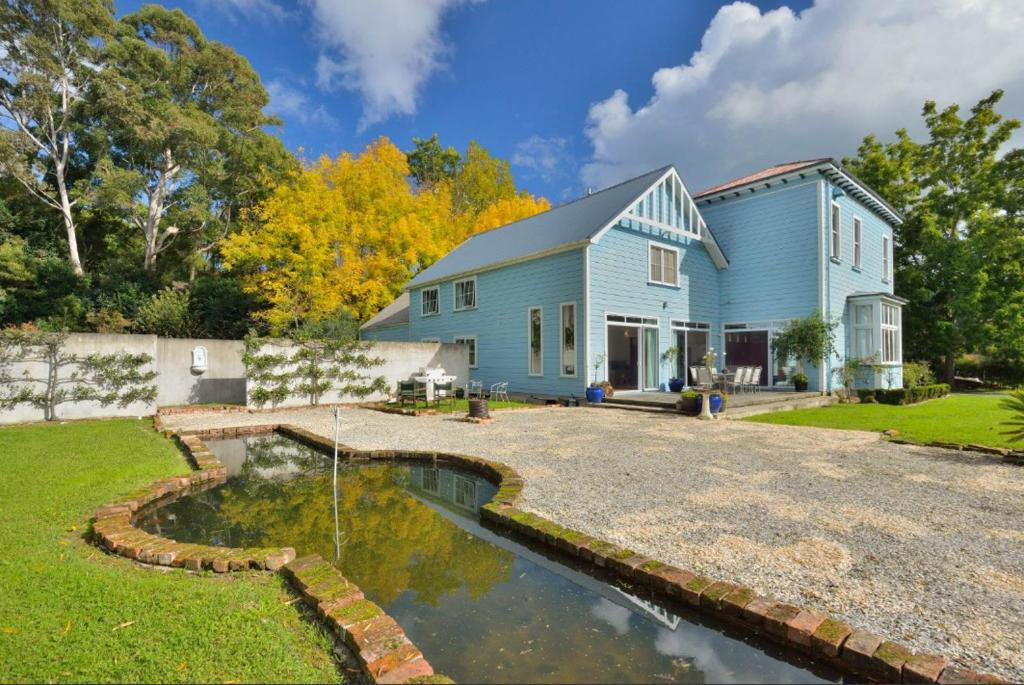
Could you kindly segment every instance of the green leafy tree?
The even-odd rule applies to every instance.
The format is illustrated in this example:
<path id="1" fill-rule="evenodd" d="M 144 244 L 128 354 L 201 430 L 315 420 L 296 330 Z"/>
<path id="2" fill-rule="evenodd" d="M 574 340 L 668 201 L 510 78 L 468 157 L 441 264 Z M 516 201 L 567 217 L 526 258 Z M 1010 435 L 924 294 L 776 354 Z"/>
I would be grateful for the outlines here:
<path id="1" fill-rule="evenodd" d="M 5 0 L 0 7 L 0 124 L 0 169 L 18 181 L 36 199 L 60 212 L 67 241 L 68 260 L 77 275 L 84 273 L 80 255 L 74 206 L 79 202 L 72 192 L 74 157 L 81 152 L 78 142 L 80 125 L 79 111 L 102 71 L 102 46 L 112 35 L 115 23 L 110 2 L 102 0 Z"/>
<path id="2" fill-rule="evenodd" d="M 407 153 L 410 175 L 414 180 L 419 188 L 431 188 L 440 183 L 449 181 L 456 175 L 462 155 L 452 147 L 443 148 L 440 144 L 436 133 L 429 138 L 413 138 L 414 149 Z"/>
<path id="3" fill-rule="evenodd" d="M 488 207 L 502 200 L 512 199 L 518 195 L 508 161 L 491 155 L 489 151 L 475 141 L 470 141 L 451 183 L 452 191 L 452 210 L 455 215 L 468 215 L 475 217 Z"/>
<path id="4" fill-rule="evenodd" d="M 788 321 L 782 329 L 776 333 L 771 343 L 772 349 L 777 359 L 795 359 L 797 363 L 797 373 L 805 374 L 805 364 L 820 364 L 836 353 L 835 340 L 835 331 L 839 322 L 827 320 L 818 312 L 807 317 Z"/>
<path id="5" fill-rule="evenodd" d="M 136 332 L 153 334 L 165 337 L 194 337 L 199 331 L 196 319 L 191 307 L 190 293 L 186 290 L 177 290 L 173 288 L 165 288 L 143 303 L 137 310 L 133 327 Z"/>
<path id="6" fill-rule="evenodd" d="M 49 421 L 56 420 L 59 406 L 65 403 L 96 402 L 103 406 L 114 404 L 124 407 L 136 402 L 155 402 L 158 387 L 152 383 L 158 373 L 148 367 L 153 360 L 150 355 L 125 353 L 78 355 L 66 351 L 67 333 L 20 329 L 6 329 L 0 332 L 0 409 L 11 409 L 22 404 L 28 404 L 43 410 L 45 419 Z M 14 373 L 14 364 L 20 364 L 21 373 Z"/>
<path id="7" fill-rule="evenodd" d="M 367 371 L 384 363 L 384 359 L 370 355 L 371 345 L 357 340 L 347 339 L 300 337 L 290 340 L 264 338 L 250 334 L 245 339 L 243 358 L 249 383 L 249 400 L 261 408 L 266 404 L 277 405 L 291 397 L 305 397 L 313 407 L 319 404 L 324 395 L 333 392 L 343 396 L 364 397 L 387 389 L 386 379 L 382 376 L 373 377 Z"/>
<path id="8" fill-rule="evenodd" d="M 155 268 L 158 257 L 185 235 L 186 253 L 198 259 L 209 252 L 237 218 L 239 206 L 252 206 L 268 192 L 274 178 L 293 169 L 295 164 L 280 142 L 261 129 L 280 122 L 262 112 L 269 100 L 257 73 L 243 57 L 223 44 L 206 39 L 195 22 L 180 10 L 168 10 L 157 5 L 147 5 L 119 21 L 117 40 L 110 41 L 103 55 L 109 65 L 93 104 L 94 128 L 106 134 L 98 143 L 105 155 L 98 165 L 98 181 L 91 198 L 101 208 L 119 213 L 141 232 L 144 247 L 143 266 L 148 272 Z M 190 275 L 194 275 L 197 264 L 189 264 Z"/>
<path id="9" fill-rule="evenodd" d="M 926 102 L 922 112 L 929 137 L 921 143 L 912 139 L 905 129 L 898 130 L 894 142 L 883 143 L 873 136 L 866 137 L 855 158 L 844 161 L 850 169 L 889 200 L 905 216 L 905 222 L 894 229 L 895 279 L 896 292 L 911 300 L 904 310 L 904 350 L 907 357 L 926 359 L 942 370 L 945 381 L 952 382 L 957 358 L 965 352 L 979 351 L 1011 359 L 1024 359 L 1024 261 L 1024 225 L 1022 219 L 1024 152 L 1015 150 L 999 155 L 1020 122 L 1002 117 L 996 110 L 1003 91 L 996 91 L 976 104 L 965 119 L 955 104 L 940 110 L 934 101 Z"/>

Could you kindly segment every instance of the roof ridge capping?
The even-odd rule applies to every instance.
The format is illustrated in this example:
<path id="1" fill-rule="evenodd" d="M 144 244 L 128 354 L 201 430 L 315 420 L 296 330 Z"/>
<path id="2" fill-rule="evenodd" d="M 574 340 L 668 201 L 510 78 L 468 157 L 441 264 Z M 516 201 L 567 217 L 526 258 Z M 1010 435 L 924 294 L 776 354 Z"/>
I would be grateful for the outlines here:
<path id="1" fill-rule="evenodd" d="M 704 199 L 714 195 L 735 192 L 740 188 L 781 176 L 824 165 L 832 167 L 834 172 L 830 174 L 819 168 L 814 170 L 826 176 L 831 181 L 835 182 L 835 176 L 840 176 L 839 186 L 850 185 L 858 189 L 872 202 L 877 203 L 883 214 L 888 214 L 895 223 L 903 223 L 903 217 L 898 211 L 873 189 L 858 178 L 836 159 L 831 157 L 826 157 L 808 160 L 794 161 L 767 167 L 758 171 L 706 189 L 694 194 L 694 200 Z"/>

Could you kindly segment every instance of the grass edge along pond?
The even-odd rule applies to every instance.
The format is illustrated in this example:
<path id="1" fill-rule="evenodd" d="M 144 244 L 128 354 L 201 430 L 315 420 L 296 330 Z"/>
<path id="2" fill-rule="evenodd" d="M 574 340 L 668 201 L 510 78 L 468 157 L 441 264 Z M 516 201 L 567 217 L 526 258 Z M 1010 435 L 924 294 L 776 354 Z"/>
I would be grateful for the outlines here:
<path id="1" fill-rule="evenodd" d="M 1007 429 L 1001 423 L 1011 418 L 1011 412 L 999 405 L 1008 395 L 1000 393 L 955 393 L 946 397 L 909 405 L 863 404 L 835 404 L 824 407 L 770 413 L 748 417 L 742 420 L 768 424 L 882 432 L 891 429 L 899 431 L 899 439 L 922 444 L 936 441 L 961 444 L 973 444 L 1012 449 L 1024 449 L 1024 443 L 1011 443 L 1008 437 L 1000 433 Z"/>
<path id="2" fill-rule="evenodd" d="M 188 467 L 173 443 L 154 431 L 150 420 L 128 419 L 0 427 L 0 544 L 5 551 L 0 563 L 0 665 L 0 682 L 337 682 L 340 678 L 331 655 L 329 637 L 315 624 L 304 619 L 278 574 L 190 575 L 182 570 L 164 571 L 145 569 L 123 559 L 108 556 L 82 539 L 92 512 L 106 502 L 134 494 L 155 479 L 188 473 Z"/>

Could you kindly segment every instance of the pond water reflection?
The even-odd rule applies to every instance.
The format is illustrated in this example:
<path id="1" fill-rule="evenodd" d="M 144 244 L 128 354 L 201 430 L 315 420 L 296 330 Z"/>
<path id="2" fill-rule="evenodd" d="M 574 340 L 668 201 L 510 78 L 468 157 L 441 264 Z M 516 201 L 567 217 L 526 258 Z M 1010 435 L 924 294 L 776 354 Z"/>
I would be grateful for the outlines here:
<path id="1" fill-rule="evenodd" d="M 690 615 L 685 616 L 576 569 L 479 525 L 477 511 L 495 493 L 495 486 L 475 476 L 450 469 L 396 463 L 385 465 L 338 465 L 338 568 L 397 620 L 438 671 L 460 682 L 818 682 L 838 679 L 836 672 L 808 665 L 725 634 Z M 230 471 L 227 483 L 145 513 L 139 523 L 144 529 L 182 541 L 231 546 L 295 546 L 299 555 L 314 553 L 333 560 L 336 553 L 330 458 L 278 435 L 208 442 Z"/>

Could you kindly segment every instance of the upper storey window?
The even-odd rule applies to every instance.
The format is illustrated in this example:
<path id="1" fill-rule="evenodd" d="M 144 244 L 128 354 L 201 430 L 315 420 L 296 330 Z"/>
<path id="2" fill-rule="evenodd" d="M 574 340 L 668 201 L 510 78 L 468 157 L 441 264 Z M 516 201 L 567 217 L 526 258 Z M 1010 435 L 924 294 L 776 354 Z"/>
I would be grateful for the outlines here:
<path id="1" fill-rule="evenodd" d="M 477 304 L 477 282 L 475 277 L 471 278 L 455 281 L 454 286 L 454 310 L 457 311 L 476 308 Z"/>
<path id="2" fill-rule="evenodd" d="M 666 246 L 649 243 L 649 282 L 664 285 L 679 286 L 679 253 L 677 249 Z"/>

